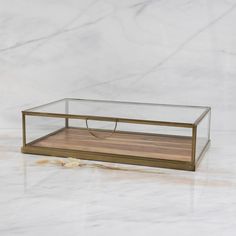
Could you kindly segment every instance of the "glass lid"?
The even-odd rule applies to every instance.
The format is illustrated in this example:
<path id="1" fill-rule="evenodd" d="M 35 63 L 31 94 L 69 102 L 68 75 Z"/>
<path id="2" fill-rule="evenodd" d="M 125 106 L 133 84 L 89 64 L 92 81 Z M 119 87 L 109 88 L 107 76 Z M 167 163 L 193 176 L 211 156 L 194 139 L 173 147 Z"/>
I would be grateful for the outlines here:
<path id="1" fill-rule="evenodd" d="M 53 102 L 30 109 L 24 111 L 25 113 L 39 115 L 43 115 L 47 116 L 54 115 L 66 115 L 77 116 L 82 118 L 86 117 L 90 118 L 94 118 L 98 117 L 119 119 L 141 121 L 152 121 L 180 123 L 194 124 L 203 114 L 209 110 L 209 107 L 195 106 L 172 105 L 164 104 L 143 103 L 115 101 L 93 100 L 81 99 L 68 98 Z"/>

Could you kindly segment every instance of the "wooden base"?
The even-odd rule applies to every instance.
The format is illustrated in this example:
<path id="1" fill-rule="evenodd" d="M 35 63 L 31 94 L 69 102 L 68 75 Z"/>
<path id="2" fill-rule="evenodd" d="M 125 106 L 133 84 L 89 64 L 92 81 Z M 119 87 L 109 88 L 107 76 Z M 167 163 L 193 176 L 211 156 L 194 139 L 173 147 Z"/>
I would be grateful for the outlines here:
<path id="1" fill-rule="evenodd" d="M 142 133 L 126 132 L 117 132 L 109 138 L 104 138 L 109 135 L 108 131 L 102 130 L 97 130 L 93 133 L 102 138 L 97 138 L 91 135 L 86 129 L 80 128 L 71 128 L 64 128 L 34 141 L 21 148 L 22 152 L 34 154 L 59 156 L 66 157 L 74 157 L 82 159 L 95 160 L 121 163 L 141 165 L 170 168 L 188 170 L 193 170 L 196 168 L 191 163 L 192 138 L 184 136 L 164 135 Z"/>

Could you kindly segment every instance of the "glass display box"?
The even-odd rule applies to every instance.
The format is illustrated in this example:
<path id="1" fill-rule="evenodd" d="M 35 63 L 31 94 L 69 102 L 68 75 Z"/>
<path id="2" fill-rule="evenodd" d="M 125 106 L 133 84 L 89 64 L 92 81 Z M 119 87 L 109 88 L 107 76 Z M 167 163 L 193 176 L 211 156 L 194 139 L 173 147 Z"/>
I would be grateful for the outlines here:
<path id="1" fill-rule="evenodd" d="M 203 106 L 189 106 L 115 101 L 93 100 L 67 98 L 53 102 L 30 109 L 22 111 L 23 145 L 21 149 L 23 153 L 63 157 L 70 157 L 89 160 L 100 161 L 168 168 L 195 171 L 210 143 L 210 130 L 211 108 Z"/>

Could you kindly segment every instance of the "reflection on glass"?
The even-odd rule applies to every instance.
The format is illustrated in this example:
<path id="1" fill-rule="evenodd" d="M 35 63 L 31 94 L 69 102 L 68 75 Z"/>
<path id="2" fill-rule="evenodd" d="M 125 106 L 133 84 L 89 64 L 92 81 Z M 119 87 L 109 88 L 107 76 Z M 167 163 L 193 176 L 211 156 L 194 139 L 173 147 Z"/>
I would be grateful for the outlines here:
<path id="1" fill-rule="evenodd" d="M 202 152 L 206 146 L 210 139 L 210 112 L 208 112 L 208 113 L 204 118 L 199 124 L 197 127 L 197 131 L 196 148 L 196 156 L 195 160 L 197 161 L 199 157 L 200 157 Z"/>

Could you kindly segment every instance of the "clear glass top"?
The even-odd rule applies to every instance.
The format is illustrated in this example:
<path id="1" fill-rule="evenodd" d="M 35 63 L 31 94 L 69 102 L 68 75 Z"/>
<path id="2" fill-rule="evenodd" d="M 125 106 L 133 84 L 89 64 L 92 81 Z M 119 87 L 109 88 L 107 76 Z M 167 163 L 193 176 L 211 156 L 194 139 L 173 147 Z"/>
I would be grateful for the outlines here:
<path id="1" fill-rule="evenodd" d="M 181 123 L 194 124 L 197 119 L 208 109 L 208 107 L 196 106 L 169 105 L 165 104 L 140 103 L 132 102 L 108 101 L 99 100 L 95 100 L 77 99 L 69 98 L 50 103 L 30 109 L 23 111 L 26 112 L 42 113 L 64 115 L 66 114 L 89 117 L 100 117 L 124 119 L 134 120 L 151 121 L 168 122 Z"/>

